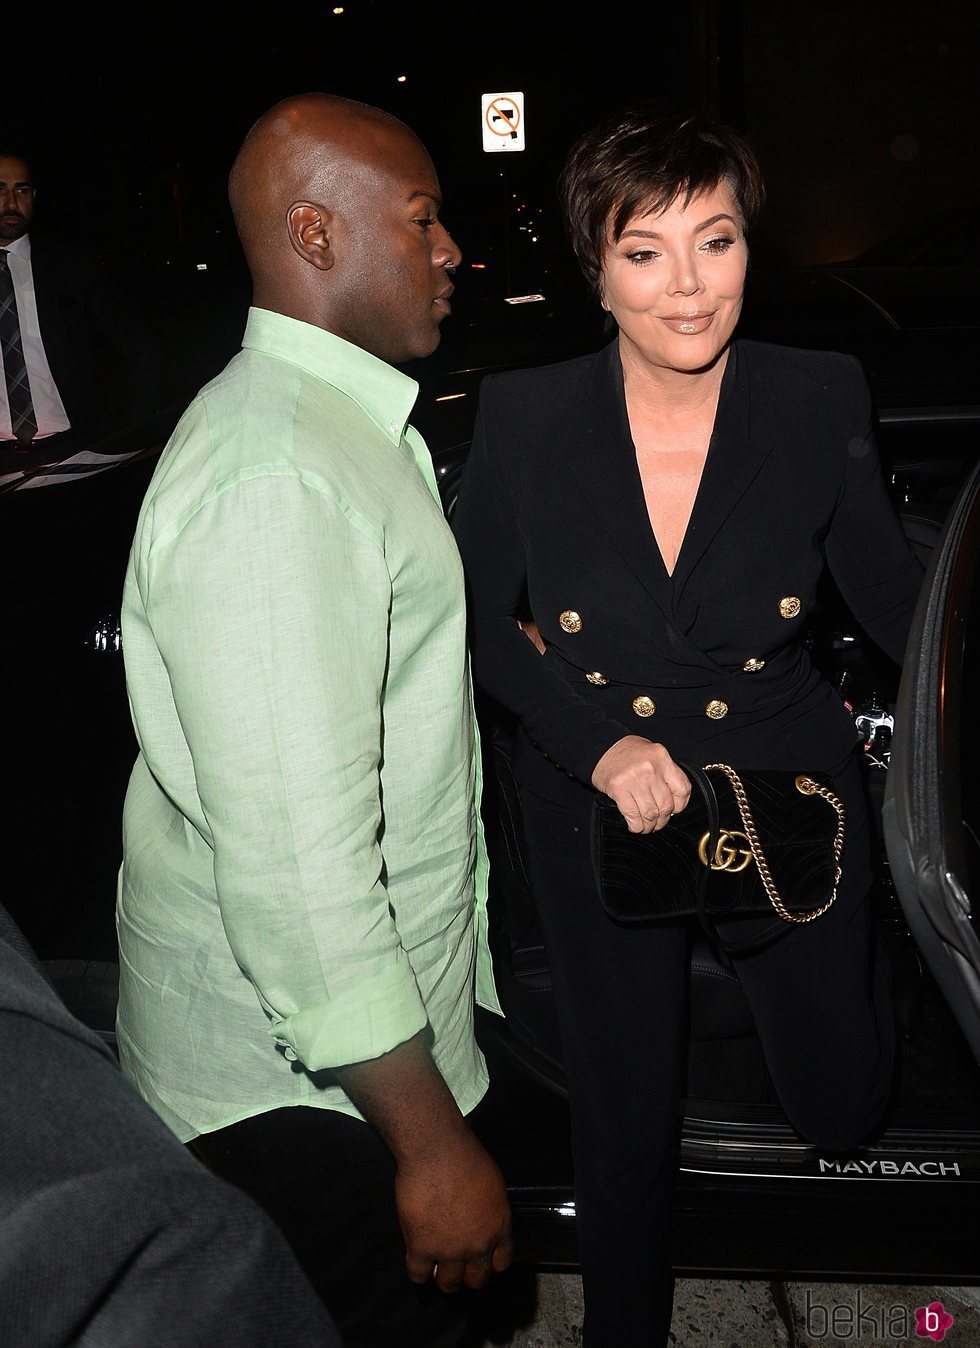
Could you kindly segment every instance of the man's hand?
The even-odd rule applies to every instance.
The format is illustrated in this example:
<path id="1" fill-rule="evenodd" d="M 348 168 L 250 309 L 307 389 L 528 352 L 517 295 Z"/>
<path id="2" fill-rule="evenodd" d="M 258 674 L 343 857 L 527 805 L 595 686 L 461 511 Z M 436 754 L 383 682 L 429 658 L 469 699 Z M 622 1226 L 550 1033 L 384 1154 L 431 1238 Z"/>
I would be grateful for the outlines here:
<path id="1" fill-rule="evenodd" d="M 511 1213 L 502 1174 L 467 1123 L 433 1061 L 421 1033 L 377 1059 L 336 1069 L 337 1078 L 368 1121 L 380 1131 L 396 1163 L 396 1205 L 406 1244 L 407 1275 L 418 1284 L 432 1277 L 443 1291 L 482 1286 L 492 1274 L 509 1266 L 512 1256 Z"/>
<path id="2" fill-rule="evenodd" d="M 592 782 L 596 789 L 611 797 L 626 820 L 631 832 L 648 833 L 663 828 L 673 814 L 682 812 L 689 800 L 691 788 L 688 778 L 674 762 L 664 746 L 631 734 L 614 743 L 599 760 L 592 774 Z"/>
<path id="3" fill-rule="evenodd" d="M 454 1145 L 427 1163 L 399 1165 L 396 1181 L 396 1201 L 406 1244 L 406 1267 L 412 1282 L 423 1283 L 431 1277 L 444 1292 L 484 1286 L 492 1272 L 501 1272 L 509 1266 L 512 1256 L 511 1215 L 503 1179 L 498 1167 L 470 1131 Z"/>

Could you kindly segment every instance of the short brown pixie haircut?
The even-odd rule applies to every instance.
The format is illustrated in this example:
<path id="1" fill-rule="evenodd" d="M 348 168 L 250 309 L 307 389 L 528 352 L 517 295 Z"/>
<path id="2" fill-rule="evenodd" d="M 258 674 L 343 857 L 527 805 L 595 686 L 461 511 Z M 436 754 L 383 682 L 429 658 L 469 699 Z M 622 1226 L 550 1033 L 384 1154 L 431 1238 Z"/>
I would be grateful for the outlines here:
<path id="1" fill-rule="evenodd" d="M 725 182 L 732 192 L 747 231 L 761 212 L 765 195 L 761 169 L 754 149 L 739 131 L 704 114 L 669 112 L 649 103 L 640 103 L 607 115 L 581 137 L 571 149 L 559 178 L 558 190 L 570 243 L 589 286 L 600 295 L 603 260 L 609 242 L 617 242 L 631 217 L 664 210 L 681 196 L 685 203 Z"/>

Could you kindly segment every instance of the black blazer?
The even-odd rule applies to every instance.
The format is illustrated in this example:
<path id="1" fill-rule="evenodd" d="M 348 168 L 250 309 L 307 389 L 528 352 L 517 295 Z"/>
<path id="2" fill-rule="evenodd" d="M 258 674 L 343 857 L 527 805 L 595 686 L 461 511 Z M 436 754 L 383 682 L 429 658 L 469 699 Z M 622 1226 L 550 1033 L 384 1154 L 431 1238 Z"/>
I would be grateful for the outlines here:
<path id="1" fill-rule="evenodd" d="M 617 341 L 594 354 L 548 367 L 487 377 L 481 388 L 477 427 L 452 522 L 469 583 L 474 676 L 499 703 L 515 712 L 539 752 L 518 753 L 517 776 L 533 789 L 561 800 L 560 779 L 569 773 L 586 785 L 601 754 L 626 733 L 663 742 L 674 757 L 704 762 L 718 756 L 743 767 L 837 770 L 856 745 L 856 729 L 835 691 L 813 670 L 803 640 L 825 566 L 867 633 L 895 660 L 901 660 L 922 574 L 886 492 L 873 439 L 869 393 L 858 362 L 851 357 L 738 340 L 731 349 L 702 480 L 673 576 L 668 575 L 649 522 L 628 422 Z M 515 624 L 522 612 L 533 616 L 549 648 L 542 658 Z"/>
<path id="2" fill-rule="evenodd" d="M 97 253 L 85 247 L 31 234 L 31 261 L 40 333 L 51 371 L 73 430 L 89 441 L 135 424 L 157 411 L 163 385 L 162 346 L 149 324 L 108 273 Z"/>

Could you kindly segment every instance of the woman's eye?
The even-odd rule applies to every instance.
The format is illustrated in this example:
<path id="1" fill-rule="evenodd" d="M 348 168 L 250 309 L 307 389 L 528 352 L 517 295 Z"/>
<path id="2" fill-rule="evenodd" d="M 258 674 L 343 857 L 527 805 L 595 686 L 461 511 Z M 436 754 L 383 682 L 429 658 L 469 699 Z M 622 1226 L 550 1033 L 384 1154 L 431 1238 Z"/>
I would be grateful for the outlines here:
<path id="1" fill-rule="evenodd" d="M 644 249 L 631 252 L 627 254 L 627 260 L 634 265 L 643 265 L 656 259 L 660 255 L 651 249 Z"/>
<path id="2" fill-rule="evenodd" d="M 706 241 L 702 246 L 703 250 L 710 254 L 719 255 L 726 253 L 735 242 L 734 238 L 730 236 L 720 236 Z"/>

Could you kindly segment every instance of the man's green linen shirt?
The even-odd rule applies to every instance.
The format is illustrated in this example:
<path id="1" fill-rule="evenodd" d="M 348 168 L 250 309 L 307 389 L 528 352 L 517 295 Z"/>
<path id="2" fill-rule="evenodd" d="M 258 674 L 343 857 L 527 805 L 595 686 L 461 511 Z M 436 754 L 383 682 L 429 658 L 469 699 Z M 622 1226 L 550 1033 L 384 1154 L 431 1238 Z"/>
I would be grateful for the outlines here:
<path id="1" fill-rule="evenodd" d="M 473 1031 L 474 998 L 497 1011 L 486 938 L 486 861 L 479 821 L 480 765 L 466 646 L 463 575 L 425 445 L 407 421 L 418 391 L 416 383 L 368 353 L 311 325 L 253 307 L 241 351 L 189 406 L 160 459 L 140 515 L 125 584 L 122 624 L 127 683 L 140 751 L 126 798 L 117 920 L 121 968 L 118 1025 L 121 1063 L 138 1090 L 183 1140 L 276 1107 L 313 1104 L 358 1115 L 330 1069 L 377 1057 L 426 1028 L 435 1061 L 464 1113 L 481 1099 L 488 1077 Z"/>

